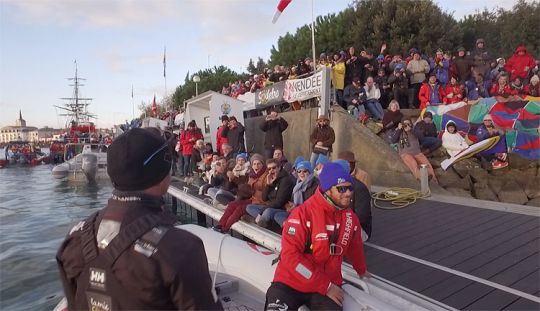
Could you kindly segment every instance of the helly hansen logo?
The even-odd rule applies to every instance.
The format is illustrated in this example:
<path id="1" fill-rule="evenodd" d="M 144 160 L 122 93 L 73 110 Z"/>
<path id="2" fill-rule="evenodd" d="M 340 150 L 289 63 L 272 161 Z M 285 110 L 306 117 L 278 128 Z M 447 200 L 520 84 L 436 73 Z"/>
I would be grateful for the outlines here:
<path id="1" fill-rule="evenodd" d="M 89 284 L 90 282 L 90 287 L 96 289 L 105 290 L 106 276 L 106 275 L 105 271 L 101 269 L 91 268 L 90 269 L 90 279 Z"/>

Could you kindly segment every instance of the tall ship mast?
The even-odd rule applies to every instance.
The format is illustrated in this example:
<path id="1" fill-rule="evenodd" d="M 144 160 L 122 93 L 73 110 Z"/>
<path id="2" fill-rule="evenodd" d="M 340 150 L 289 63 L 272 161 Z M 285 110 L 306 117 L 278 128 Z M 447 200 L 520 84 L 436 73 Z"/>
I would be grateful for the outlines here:
<path id="1" fill-rule="evenodd" d="M 69 85 L 74 87 L 72 97 L 60 98 L 65 101 L 67 101 L 60 106 L 55 105 L 56 108 L 62 109 L 64 113 L 59 115 L 68 117 L 69 127 L 68 127 L 71 135 L 75 134 L 79 135 L 87 133 L 91 133 L 95 132 L 95 126 L 91 119 L 96 119 L 96 116 L 88 112 L 89 103 L 93 98 L 80 97 L 80 93 L 79 88 L 85 85 L 80 82 L 87 80 L 79 77 L 78 74 L 77 62 L 75 60 L 75 74 L 73 78 L 66 78 L 74 83 Z"/>

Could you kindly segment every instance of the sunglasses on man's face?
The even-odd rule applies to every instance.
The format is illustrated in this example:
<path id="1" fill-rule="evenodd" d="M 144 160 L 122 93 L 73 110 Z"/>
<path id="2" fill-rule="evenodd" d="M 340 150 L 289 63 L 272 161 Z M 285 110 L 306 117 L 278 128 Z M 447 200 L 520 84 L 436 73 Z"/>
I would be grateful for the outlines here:
<path id="1" fill-rule="evenodd" d="M 309 171 L 307 170 L 300 169 L 302 170 L 297 170 L 298 175 L 299 174 L 302 173 L 309 173 Z"/>
<path id="2" fill-rule="evenodd" d="M 267 166 L 268 170 L 276 170 L 277 168 L 277 166 L 268 166 L 268 168 Z"/>
<path id="3" fill-rule="evenodd" d="M 338 192 L 344 194 L 342 193 L 347 193 L 345 192 L 349 191 L 353 192 L 353 186 L 351 185 L 349 186 L 336 186 L 332 187 L 335 188 Z"/>

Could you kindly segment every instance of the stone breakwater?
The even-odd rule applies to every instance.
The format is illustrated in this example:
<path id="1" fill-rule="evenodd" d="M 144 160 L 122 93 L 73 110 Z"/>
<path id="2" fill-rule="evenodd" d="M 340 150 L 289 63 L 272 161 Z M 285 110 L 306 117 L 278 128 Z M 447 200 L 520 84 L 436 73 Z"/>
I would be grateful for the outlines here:
<path id="1" fill-rule="evenodd" d="M 486 165 L 476 158 L 472 158 L 461 161 L 455 164 L 445 172 L 440 168 L 440 164 L 447 156 L 443 148 L 439 148 L 429 160 L 434 168 L 440 184 L 443 188 L 452 194 L 457 196 L 524 205 L 536 206 L 540 207 L 540 162 L 528 160 L 515 155 L 509 154 L 509 166 L 505 168 L 497 170 L 493 170 L 490 165 Z"/>

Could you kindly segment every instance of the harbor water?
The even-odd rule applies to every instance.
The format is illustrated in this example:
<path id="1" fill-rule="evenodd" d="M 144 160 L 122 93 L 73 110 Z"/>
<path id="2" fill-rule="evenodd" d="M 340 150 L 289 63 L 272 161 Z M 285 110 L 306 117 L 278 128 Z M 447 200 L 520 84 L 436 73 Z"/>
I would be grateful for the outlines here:
<path id="1" fill-rule="evenodd" d="M 112 189 L 110 181 L 101 181 L 95 184 L 75 183 L 54 179 L 51 175 L 52 165 L 40 165 L 35 167 L 25 166 L 9 166 L 0 170 L 0 310 L 52 310 L 63 295 L 55 259 L 57 249 L 72 226 L 98 209 L 102 208 L 110 196 Z"/>

